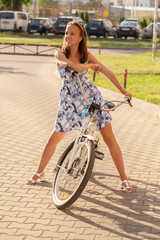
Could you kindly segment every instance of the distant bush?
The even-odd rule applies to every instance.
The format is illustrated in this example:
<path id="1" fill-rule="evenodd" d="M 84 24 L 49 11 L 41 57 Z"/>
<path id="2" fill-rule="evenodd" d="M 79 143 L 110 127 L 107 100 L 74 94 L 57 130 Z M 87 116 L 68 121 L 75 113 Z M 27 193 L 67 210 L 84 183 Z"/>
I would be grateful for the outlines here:
<path id="1" fill-rule="evenodd" d="M 84 12 L 82 12 L 81 11 L 80 16 L 84 21 Z"/>
<path id="2" fill-rule="evenodd" d="M 121 17 L 119 23 L 120 23 L 125 20 L 125 17 Z"/>
<path id="3" fill-rule="evenodd" d="M 145 28 L 149 23 L 153 22 L 153 18 L 148 19 L 144 18 L 142 19 L 144 20 L 140 21 L 140 22 L 143 28 Z"/>

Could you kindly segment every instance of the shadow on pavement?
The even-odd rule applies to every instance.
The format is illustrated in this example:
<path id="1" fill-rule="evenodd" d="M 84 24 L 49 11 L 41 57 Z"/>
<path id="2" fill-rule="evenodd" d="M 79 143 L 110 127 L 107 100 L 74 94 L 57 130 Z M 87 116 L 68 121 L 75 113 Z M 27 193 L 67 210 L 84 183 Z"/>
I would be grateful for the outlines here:
<path id="1" fill-rule="evenodd" d="M 138 187 L 138 183 L 148 184 L 148 182 L 142 181 L 138 181 L 135 179 L 131 179 L 129 180 L 137 182 L 137 186 L 133 186 L 134 188 L 133 193 L 125 193 L 119 190 L 116 190 L 96 180 L 94 176 L 100 176 L 100 178 L 111 176 L 112 177 L 119 177 L 112 175 L 95 172 L 90 181 L 102 188 L 109 190 L 109 194 L 105 196 L 102 192 L 87 190 L 86 191 L 91 194 L 91 197 L 86 196 L 82 193 L 80 198 L 95 205 L 95 208 L 91 207 L 85 208 L 74 206 L 74 205 L 67 210 L 64 210 L 65 213 L 81 221 L 85 222 L 94 226 L 97 228 L 116 234 L 122 237 L 127 237 L 127 239 L 133 239 L 133 235 L 131 238 L 128 233 L 137 234 L 136 239 L 150 239 L 145 234 L 151 233 L 155 234 L 155 238 L 152 237 L 153 240 L 156 239 L 156 234 L 160 233 L 155 227 L 159 228 L 159 224 L 160 218 L 156 217 L 160 212 L 156 207 L 160 200 L 158 192 L 156 194 L 157 188 L 160 188 L 157 184 L 149 184 L 154 187 L 154 189 L 150 189 Z M 97 216 L 104 218 L 113 220 L 113 223 L 116 223 L 126 234 L 122 232 L 118 232 L 100 223 L 94 221 L 89 218 L 82 216 L 74 214 L 75 209 L 77 211 L 82 211 L 86 213 L 91 213 Z M 106 198 L 106 202 L 100 199 Z M 156 214 L 153 217 L 153 211 Z M 152 211 L 152 215 L 148 214 Z M 104 208 L 104 210 L 101 209 Z"/>

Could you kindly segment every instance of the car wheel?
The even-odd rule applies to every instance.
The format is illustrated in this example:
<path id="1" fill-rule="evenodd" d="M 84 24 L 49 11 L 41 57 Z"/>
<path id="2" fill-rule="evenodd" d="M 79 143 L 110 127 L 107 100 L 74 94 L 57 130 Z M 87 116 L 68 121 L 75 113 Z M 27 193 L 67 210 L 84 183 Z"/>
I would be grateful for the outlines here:
<path id="1" fill-rule="evenodd" d="M 117 38 L 118 37 L 117 32 L 115 32 L 114 37 L 115 38 Z"/>
<path id="2" fill-rule="evenodd" d="M 108 37 L 108 33 L 106 31 L 103 35 L 104 38 L 107 38 Z"/>
<path id="3" fill-rule="evenodd" d="M 139 34 L 136 34 L 135 37 L 135 39 L 138 39 L 139 38 Z"/>
<path id="4" fill-rule="evenodd" d="M 22 31 L 22 27 L 19 27 L 18 32 L 21 33 Z"/>

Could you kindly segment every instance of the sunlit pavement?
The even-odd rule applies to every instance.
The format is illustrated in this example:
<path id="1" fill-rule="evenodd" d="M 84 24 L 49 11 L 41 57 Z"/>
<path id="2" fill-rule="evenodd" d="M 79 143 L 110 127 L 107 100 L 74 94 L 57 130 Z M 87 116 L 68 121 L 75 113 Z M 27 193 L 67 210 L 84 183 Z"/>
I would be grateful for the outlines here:
<path id="1" fill-rule="evenodd" d="M 1 114 L 0 119 L 0 213 L 0 240 L 35 240 L 39 239 L 52 240 L 79 240 L 132 239 L 160 239 L 160 230 L 159 226 L 160 218 L 160 122 L 160 107 L 133 98 L 133 109 L 126 104 L 112 113 L 113 120 L 112 124 L 115 134 L 123 153 L 127 174 L 134 190 L 131 194 L 123 193 L 119 188 L 119 177 L 106 146 L 102 142 L 101 149 L 105 154 L 104 161 L 96 160 L 92 176 L 86 188 L 78 200 L 70 207 L 64 211 L 57 210 L 52 201 L 52 185 L 54 178 L 53 168 L 60 155 L 74 136 L 75 132 L 69 133 L 57 148 L 56 152 L 46 169 L 47 183 L 38 183 L 32 186 L 26 185 L 26 181 L 36 170 L 43 149 L 53 128 L 57 110 L 61 83 L 55 71 L 55 58 L 0 55 L 0 110 Z M 121 98 L 120 94 L 99 88 L 107 99 Z"/>

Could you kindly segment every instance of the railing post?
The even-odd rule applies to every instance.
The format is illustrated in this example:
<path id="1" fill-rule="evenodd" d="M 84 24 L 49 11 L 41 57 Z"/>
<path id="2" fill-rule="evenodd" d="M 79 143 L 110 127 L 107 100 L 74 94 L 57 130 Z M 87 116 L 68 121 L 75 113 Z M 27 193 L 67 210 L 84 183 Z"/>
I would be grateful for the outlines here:
<path id="1" fill-rule="evenodd" d="M 96 73 L 97 72 L 93 72 L 93 81 L 95 81 Z"/>
<path id="2" fill-rule="evenodd" d="M 15 50 L 16 44 L 14 44 L 14 53 L 15 55 Z"/>
<path id="3" fill-rule="evenodd" d="M 124 76 L 124 87 L 126 90 L 127 79 L 127 75 L 128 71 L 129 70 L 125 69 Z"/>
<path id="4" fill-rule="evenodd" d="M 99 48 L 99 54 L 101 54 L 101 45 Z"/>

